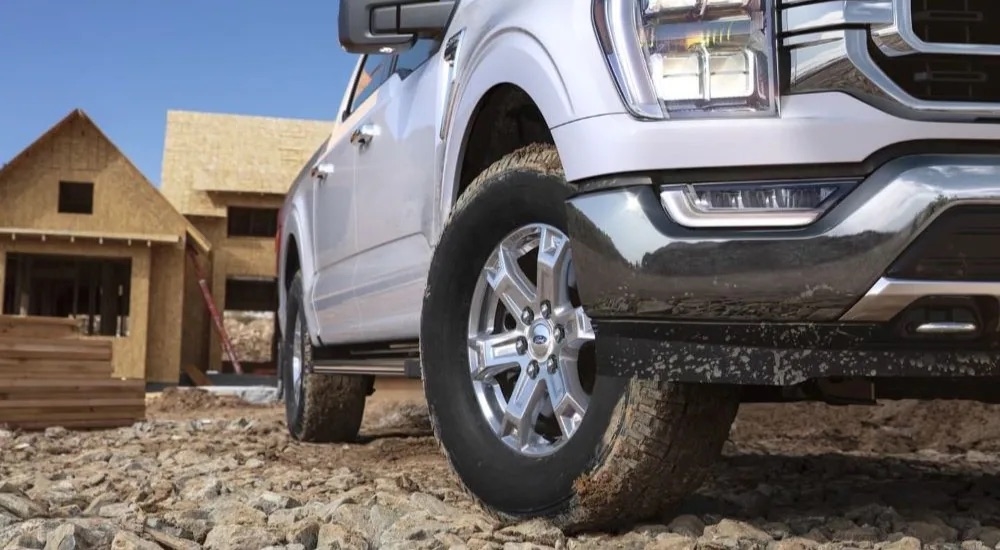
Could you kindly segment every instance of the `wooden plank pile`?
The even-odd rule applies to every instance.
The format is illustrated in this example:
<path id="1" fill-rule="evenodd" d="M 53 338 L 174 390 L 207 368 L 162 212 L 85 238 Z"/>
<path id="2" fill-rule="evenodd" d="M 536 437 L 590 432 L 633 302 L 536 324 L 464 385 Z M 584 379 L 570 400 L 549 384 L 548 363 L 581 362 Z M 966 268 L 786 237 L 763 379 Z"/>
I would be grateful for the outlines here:
<path id="1" fill-rule="evenodd" d="M 91 339 L 80 336 L 77 323 L 70 319 L 10 316 L 0 316 L 0 426 L 29 430 L 60 426 L 70 429 L 125 427 L 145 418 L 145 384 L 143 380 L 112 379 L 112 341 L 108 339 Z"/>

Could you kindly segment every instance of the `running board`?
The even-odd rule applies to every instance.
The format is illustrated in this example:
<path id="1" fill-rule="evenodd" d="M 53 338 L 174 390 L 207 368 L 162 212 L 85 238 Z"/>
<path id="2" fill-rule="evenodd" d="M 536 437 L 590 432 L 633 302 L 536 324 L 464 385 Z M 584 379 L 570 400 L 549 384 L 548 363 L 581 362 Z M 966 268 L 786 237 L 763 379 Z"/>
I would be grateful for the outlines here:
<path id="1" fill-rule="evenodd" d="M 320 374 L 357 375 L 367 375 L 387 377 L 402 377 L 414 379 L 421 379 L 419 359 L 373 359 L 369 360 L 361 359 L 342 359 L 335 360 L 325 359 L 315 361 L 312 372 Z"/>

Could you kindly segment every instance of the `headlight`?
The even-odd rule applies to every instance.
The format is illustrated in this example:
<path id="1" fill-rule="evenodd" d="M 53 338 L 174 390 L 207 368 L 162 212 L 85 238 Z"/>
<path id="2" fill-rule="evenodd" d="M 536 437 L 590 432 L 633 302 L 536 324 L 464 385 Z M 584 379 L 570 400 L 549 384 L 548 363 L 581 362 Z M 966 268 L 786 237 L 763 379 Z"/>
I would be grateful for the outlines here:
<path id="1" fill-rule="evenodd" d="M 777 116 L 775 49 L 771 0 L 593 0 L 595 28 L 613 78 L 628 109 L 637 117 L 655 119 L 697 116 Z"/>
<path id="2" fill-rule="evenodd" d="M 746 183 L 727 184 L 723 183 L 710 183 L 691 185 L 669 185 L 661 188 L 661 203 L 674 221 L 683 226 L 695 228 L 748 227 L 791 227 L 808 225 L 817 219 L 841 199 L 857 184 L 857 180 L 813 180 L 805 181 Z"/>

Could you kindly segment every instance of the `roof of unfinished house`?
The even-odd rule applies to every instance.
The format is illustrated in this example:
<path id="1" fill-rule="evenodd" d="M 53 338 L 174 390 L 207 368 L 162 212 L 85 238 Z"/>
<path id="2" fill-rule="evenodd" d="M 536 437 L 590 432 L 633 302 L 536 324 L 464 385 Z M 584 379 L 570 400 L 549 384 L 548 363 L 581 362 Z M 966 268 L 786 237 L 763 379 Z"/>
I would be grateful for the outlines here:
<path id="1" fill-rule="evenodd" d="M 161 191 L 184 215 L 225 216 L 224 195 L 235 193 L 270 194 L 285 194 L 304 164 L 329 135 L 333 127 L 333 121 L 323 121 L 184 111 L 168 111 L 167 116 L 161 179 Z"/>

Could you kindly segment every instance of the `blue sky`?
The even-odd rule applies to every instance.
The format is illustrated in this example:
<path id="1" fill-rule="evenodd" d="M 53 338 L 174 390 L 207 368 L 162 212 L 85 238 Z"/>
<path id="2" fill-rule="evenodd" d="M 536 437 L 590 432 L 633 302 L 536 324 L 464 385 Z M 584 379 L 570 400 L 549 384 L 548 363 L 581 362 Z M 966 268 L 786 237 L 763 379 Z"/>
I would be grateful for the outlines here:
<path id="1" fill-rule="evenodd" d="M 333 120 L 355 57 L 342 51 L 337 38 L 337 0 L 0 0 L 0 164 L 7 161 L 74 108 L 83 108 L 154 184 L 159 185 L 166 111 L 172 109 Z"/>

